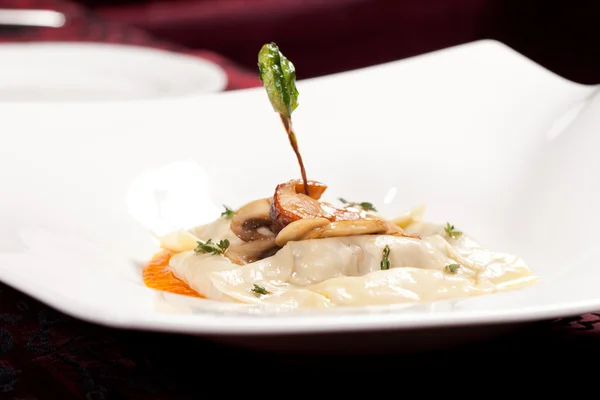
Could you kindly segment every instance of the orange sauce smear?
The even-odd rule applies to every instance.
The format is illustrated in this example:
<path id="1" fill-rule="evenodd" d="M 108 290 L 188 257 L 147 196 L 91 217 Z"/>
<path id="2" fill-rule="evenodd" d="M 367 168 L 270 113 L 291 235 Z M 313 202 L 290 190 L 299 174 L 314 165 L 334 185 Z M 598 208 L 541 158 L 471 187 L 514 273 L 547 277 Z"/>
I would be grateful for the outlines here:
<path id="1" fill-rule="evenodd" d="M 144 284 L 150 288 L 177 294 L 203 298 L 205 296 L 202 296 L 192 289 L 183 281 L 177 278 L 169 268 L 169 262 L 173 253 L 167 250 L 163 250 L 155 255 L 144 268 L 142 273 Z"/>

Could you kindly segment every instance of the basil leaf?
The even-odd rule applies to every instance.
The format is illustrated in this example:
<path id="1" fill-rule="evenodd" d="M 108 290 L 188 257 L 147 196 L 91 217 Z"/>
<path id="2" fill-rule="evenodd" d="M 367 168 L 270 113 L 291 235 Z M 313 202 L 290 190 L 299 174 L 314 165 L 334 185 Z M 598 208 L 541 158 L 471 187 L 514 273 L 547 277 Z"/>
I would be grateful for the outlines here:
<path id="1" fill-rule="evenodd" d="M 263 45 L 258 56 L 259 77 L 265 88 L 269 99 L 275 111 L 290 120 L 292 112 L 298 107 L 298 97 L 299 93 L 296 87 L 296 74 L 294 65 L 281 52 L 275 43 L 270 43 Z"/>

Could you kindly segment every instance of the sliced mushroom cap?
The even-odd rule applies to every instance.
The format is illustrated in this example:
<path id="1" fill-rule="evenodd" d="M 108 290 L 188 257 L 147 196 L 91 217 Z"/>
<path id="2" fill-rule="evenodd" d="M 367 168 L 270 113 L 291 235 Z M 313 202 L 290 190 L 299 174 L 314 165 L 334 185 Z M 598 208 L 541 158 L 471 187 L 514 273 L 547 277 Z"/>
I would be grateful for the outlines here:
<path id="1" fill-rule="evenodd" d="M 275 236 L 260 232 L 259 228 L 269 228 L 271 224 L 270 210 L 271 204 L 271 199 L 265 198 L 250 202 L 239 209 L 235 214 L 231 221 L 230 228 L 239 238 L 247 242 L 263 239 L 273 238 Z"/>
<path id="2" fill-rule="evenodd" d="M 329 224 L 315 229 L 306 235 L 304 239 L 312 239 L 349 236 L 375 234 L 382 234 L 387 232 L 388 226 L 386 222 L 378 219 L 364 219 L 362 220 L 351 220 L 335 222 Z"/>
<path id="3" fill-rule="evenodd" d="M 345 209 L 338 209 L 327 203 L 318 201 L 327 187 L 327 186 L 319 182 L 313 181 L 308 181 L 309 195 L 303 194 L 303 185 L 301 180 L 292 180 L 288 182 L 278 185 L 275 191 L 271 205 L 270 215 L 272 222 L 272 232 L 277 233 L 289 224 L 297 220 L 323 218 L 331 222 L 343 220 L 354 220 L 362 218 L 359 212 Z"/>
<path id="4" fill-rule="evenodd" d="M 334 237 L 340 237 L 375 234 L 384 234 L 416 238 L 420 238 L 418 234 L 408 235 L 399 227 L 391 222 L 378 219 L 370 219 L 348 220 L 333 222 L 323 218 L 317 218 L 313 219 L 303 219 L 295 221 L 289 224 L 280 231 L 277 236 L 275 242 L 277 246 L 282 247 L 290 241 L 298 241 L 312 239 L 318 239 Z"/>
<path id="5" fill-rule="evenodd" d="M 322 218 L 331 219 L 333 216 L 322 209 L 321 204 L 318 200 L 326 189 L 328 187 L 320 182 L 310 181 L 307 183 L 309 195 L 303 193 L 304 187 L 301 180 L 292 180 L 277 186 L 271 203 L 270 214 L 273 232 L 277 233 L 287 225 L 294 221 L 307 218 Z"/>
<path id="6" fill-rule="evenodd" d="M 271 237 L 269 238 L 264 238 L 248 242 L 242 242 L 231 244 L 224 255 L 230 258 L 235 264 L 242 265 L 260 260 L 274 254 L 279 248 L 275 242 L 275 237 Z"/>
<path id="7" fill-rule="evenodd" d="M 310 197 L 318 201 L 327 188 L 328 186 L 320 182 L 314 181 L 308 181 L 307 184 L 308 188 L 309 196 Z M 302 180 L 296 179 L 297 180 L 292 180 L 278 186 L 284 186 L 291 187 L 295 193 L 300 193 L 304 194 L 304 185 Z"/>
<path id="8" fill-rule="evenodd" d="M 302 219 L 294 221 L 287 225 L 278 233 L 275 241 L 278 246 L 283 247 L 288 242 L 301 240 L 308 234 L 315 229 L 330 224 L 329 220 L 325 218 L 312 218 L 310 219 Z"/>
<path id="9" fill-rule="evenodd" d="M 414 235 L 406 235 L 402 228 L 393 222 L 380 219 L 376 215 L 353 209 L 337 208 L 330 204 L 319 201 L 327 186 L 319 182 L 313 181 L 308 182 L 309 195 L 304 194 L 304 186 L 302 180 L 292 180 L 277 186 L 273 199 L 266 198 L 250 202 L 238 210 L 232 219 L 230 228 L 243 242 L 230 245 L 227 255 L 235 262 L 241 264 L 256 261 L 271 255 L 290 241 L 335 237 L 375 234 L 386 234 L 403 236 L 418 237 Z"/>

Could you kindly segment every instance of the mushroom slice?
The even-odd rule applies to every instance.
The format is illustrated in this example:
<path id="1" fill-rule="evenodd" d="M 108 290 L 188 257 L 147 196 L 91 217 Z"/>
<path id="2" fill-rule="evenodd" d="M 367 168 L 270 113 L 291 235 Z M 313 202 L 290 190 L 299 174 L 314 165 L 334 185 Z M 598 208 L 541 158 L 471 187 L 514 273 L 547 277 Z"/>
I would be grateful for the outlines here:
<path id="1" fill-rule="evenodd" d="M 376 219 L 362 219 L 360 220 L 349 220 L 334 222 L 324 226 L 315 229 L 305 235 L 304 239 L 313 239 L 335 237 L 376 234 L 385 234 L 388 230 L 388 224 L 384 221 Z"/>
<path id="2" fill-rule="evenodd" d="M 327 185 L 320 182 L 310 180 L 307 182 L 308 190 L 308 196 L 318 201 L 327 188 Z M 304 194 L 304 185 L 302 180 L 296 179 L 295 180 L 291 180 L 286 183 L 279 185 L 288 187 L 292 189 L 294 193 L 300 193 Z"/>
<path id="3" fill-rule="evenodd" d="M 341 209 L 319 200 L 327 186 L 319 182 L 309 181 L 309 196 L 303 193 L 304 188 L 301 180 L 292 180 L 277 186 L 273 199 L 270 205 L 271 231 L 277 235 L 276 244 L 280 247 L 284 246 L 287 242 L 319 238 L 376 234 L 385 234 L 402 236 L 419 237 L 414 235 L 407 235 L 402 228 L 392 222 L 380 219 L 374 214 L 370 214 L 364 211 L 345 208 Z"/>
<path id="4" fill-rule="evenodd" d="M 317 228 L 330 224 L 329 220 L 325 218 L 311 218 L 309 219 L 299 219 L 285 226 L 277 235 L 275 241 L 278 246 L 283 247 L 288 241 L 298 241 L 303 239 L 308 233 Z"/>
<path id="5" fill-rule="evenodd" d="M 232 243 L 225 253 L 225 256 L 232 260 L 235 264 L 242 265 L 257 261 L 274 254 L 279 249 L 275 242 L 275 237 L 264 238 L 248 242 Z"/>
<path id="6" fill-rule="evenodd" d="M 310 239 L 376 234 L 384 234 L 408 237 L 420 239 L 418 234 L 407 235 L 403 230 L 396 225 L 388 221 L 376 219 L 347 220 L 332 222 L 324 218 L 316 218 L 312 219 L 303 219 L 292 222 L 282 229 L 278 234 L 275 241 L 278 247 L 282 247 L 290 241 L 298 241 Z"/>
<path id="7" fill-rule="evenodd" d="M 319 201 L 320 197 L 327 188 L 327 186 L 319 182 L 313 181 L 308 182 L 309 195 L 304 194 L 304 187 L 301 180 L 291 180 L 276 187 L 275 193 L 271 204 L 270 215 L 272 222 L 272 232 L 277 233 L 290 223 L 302 219 L 309 219 L 324 218 L 332 222 L 337 220 L 360 219 L 360 214 L 347 210 L 338 209 L 328 204 Z"/>
<path id="8" fill-rule="evenodd" d="M 244 241 L 249 242 L 262 239 L 272 238 L 274 237 L 260 232 L 259 228 L 264 227 L 269 228 L 271 225 L 270 211 L 271 203 L 271 198 L 265 198 L 250 202 L 239 209 L 235 214 L 231 221 L 230 228 L 238 237 Z"/>

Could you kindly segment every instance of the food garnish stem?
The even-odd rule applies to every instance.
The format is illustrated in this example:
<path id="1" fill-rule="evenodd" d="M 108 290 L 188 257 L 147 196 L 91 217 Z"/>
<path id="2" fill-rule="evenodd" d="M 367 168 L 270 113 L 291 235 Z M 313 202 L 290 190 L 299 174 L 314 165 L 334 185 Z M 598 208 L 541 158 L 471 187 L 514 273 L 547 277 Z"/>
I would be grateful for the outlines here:
<path id="1" fill-rule="evenodd" d="M 288 118 L 281 114 L 280 113 L 280 117 L 284 127 L 288 135 L 290 143 L 295 153 L 300 167 L 302 179 L 303 181 L 304 191 L 306 195 L 309 195 L 307 175 L 299 149 L 297 142 L 295 133 L 293 128 L 291 119 Z"/>

